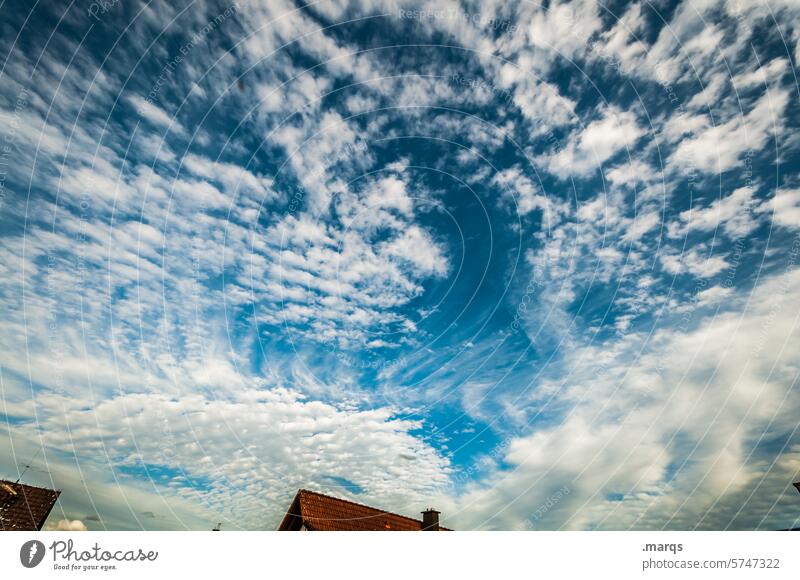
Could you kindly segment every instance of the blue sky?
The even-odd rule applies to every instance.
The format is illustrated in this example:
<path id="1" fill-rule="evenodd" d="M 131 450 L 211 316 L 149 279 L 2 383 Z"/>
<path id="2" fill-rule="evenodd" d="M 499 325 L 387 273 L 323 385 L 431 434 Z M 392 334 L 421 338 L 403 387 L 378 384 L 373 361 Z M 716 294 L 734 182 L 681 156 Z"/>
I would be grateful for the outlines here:
<path id="1" fill-rule="evenodd" d="M 274 529 L 298 487 L 306 487 L 412 515 L 431 504 L 457 529 L 772 529 L 796 525 L 800 512 L 791 483 L 800 473 L 798 331 L 800 292 L 800 177 L 796 64 L 800 54 L 800 9 L 792 2 L 575 3 L 403 2 L 252 0 L 245 3 L 2 3 L 0 90 L 0 300 L 2 304 L 0 475 L 11 478 L 35 456 L 25 480 L 64 489 L 51 525 L 125 529 Z"/>

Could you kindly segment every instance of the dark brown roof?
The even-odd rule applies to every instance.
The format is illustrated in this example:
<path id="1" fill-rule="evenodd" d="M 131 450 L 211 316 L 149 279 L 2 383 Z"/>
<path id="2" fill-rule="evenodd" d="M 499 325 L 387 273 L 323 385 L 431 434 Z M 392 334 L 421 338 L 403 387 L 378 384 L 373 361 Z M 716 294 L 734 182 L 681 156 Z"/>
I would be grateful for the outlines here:
<path id="1" fill-rule="evenodd" d="M 299 490 L 278 529 L 280 531 L 296 531 L 304 527 L 313 531 L 421 531 L 422 521 L 360 504 L 307 490 Z"/>
<path id="2" fill-rule="evenodd" d="M 8 481 L 0 480 L 0 530 L 7 531 L 17 530 L 24 531 L 35 531 L 41 529 L 60 494 L 60 491 L 26 485 Z"/>

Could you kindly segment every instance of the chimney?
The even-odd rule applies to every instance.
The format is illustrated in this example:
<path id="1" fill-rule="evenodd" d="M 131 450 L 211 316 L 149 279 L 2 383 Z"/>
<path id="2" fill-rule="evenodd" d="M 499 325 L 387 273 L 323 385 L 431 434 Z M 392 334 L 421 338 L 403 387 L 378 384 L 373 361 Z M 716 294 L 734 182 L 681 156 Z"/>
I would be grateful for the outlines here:
<path id="1" fill-rule="evenodd" d="M 430 508 L 425 511 L 421 512 L 423 516 L 422 531 L 439 531 L 439 518 L 440 512 L 432 508 Z"/>

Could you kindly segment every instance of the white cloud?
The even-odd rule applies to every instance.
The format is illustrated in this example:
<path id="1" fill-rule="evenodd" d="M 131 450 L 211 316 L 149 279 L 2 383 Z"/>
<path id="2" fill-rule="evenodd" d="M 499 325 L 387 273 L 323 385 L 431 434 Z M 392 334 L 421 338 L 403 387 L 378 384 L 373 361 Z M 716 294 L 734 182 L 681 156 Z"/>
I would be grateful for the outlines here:
<path id="1" fill-rule="evenodd" d="M 797 399 L 789 396 L 799 374 L 791 346 L 800 336 L 793 305 L 800 301 L 800 272 L 793 270 L 764 281 L 749 298 L 744 292 L 732 299 L 730 293 L 709 289 L 706 295 L 729 296 L 729 304 L 721 314 L 698 317 L 689 329 L 667 325 L 650 337 L 633 333 L 614 343 L 580 346 L 563 353 L 570 372 L 559 381 L 558 400 L 552 402 L 553 408 L 568 401 L 570 411 L 554 426 L 537 428 L 530 434 L 512 439 L 501 455 L 506 466 L 479 484 L 473 484 L 464 496 L 446 505 L 458 513 L 456 524 L 464 528 L 479 525 L 495 528 L 708 529 L 744 528 L 777 529 L 796 523 L 794 492 L 790 485 L 800 465 L 800 450 L 792 436 L 796 428 Z M 547 500 L 559 489 L 569 490 L 554 503 Z M 778 442 L 775 446 L 759 447 L 766 438 Z M 614 493 L 622 500 L 608 499 Z"/>
<path id="2" fill-rule="evenodd" d="M 715 109 L 721 100 L 728 81 L 731 76 L 726 72 L 720 72 L 712 74 L 709 80 L 703 84 L 702 90 L 698 91 L 689 101 L 686 106 L 686 110 L 695 110 L 702 109 L 707 111 Z"/>
<path id="3" fill-rule="evenodd" d="M 423 284 L 427 278 L 441 278 L 449 272 L 449 264 L 443 244 L 428 231 L 415 223 L 415 202 L 402 175 L 391 175 L 366 179 L 358 192 L 343 192 L 337 196 L 335 206 L 337 219 L 318 220 L 305 213 L 298 216 L 288 215 L 269 228 L 257 243 L 258 254 L 251 256 L 248 267 L 239 280 L 242 287 L 252 287 L 269 306 L 259 312 L 261 320 L 272 324 L 289 324 L 293 330 L 308 339 L 351 347 L 375 342 L 371 332 L 393 330 L 396 341 L 407 334 L 409 320 L 396 310 L 424 292 Z"/>
<path id="4" fill-rule="evenodd" d="M 270 135 L 270 140 L 284 148 L 287 152 L 289 165 L 304 188 L 304 203 L 305 209 L 315 215 L 322 214 L 328 211 L 335 192 L 342 189 L 346 175 L 353 174 L 370 159 L 369 150 L 363 146 L 363 134 L 359 133 L 358 127 L 345 120 L 337 111 L 327 111 L 318 118 L 308 117 L 301 126 L 283 125 Z M 334 171 L 341 168 L 341 172 Z"/>
<path id="5" fill-rule="evenodd" d="M 262 85 L 258 88 L 259 101 L 265 112 L 279 112 L 285 116 L 300 112 L 318 110 L 320 106 L 320 101 L 330 89 L 332 80 L 323 76 L 315 76 L 309 73 L 295 77 L 292 81 L 278 86 Z"/>
<path id="6" fill-rule="evenodd" d="M 733 289 L 729 287 L 715 286 L 701 291 L 697 294 L 697 307 L 703 307 L 716 304 L 730 297 L 733 293 Z"/>
<path id="7" fill-rule="evenodd" d="M 796 63 L 800 61 L 800 31 L 795 27 L 793 35 L 793 39 L 795 43 L 794 52 L 794 58 Z"/>
<path id="8" fill-rule="evenodd" d="M 416 226 L 411 226 L 400 235 L 382 247 L 381 253 L 397 258 L 411 265 L 415 271 L 424 276 L 444 276 L 448 269 L 448 262 L 443 253 L 431 237 L 423 230 Z"/>
<path id="9" fill-rule="evenodd" d="M 562 94 L 555 85 L 533 75 L 529 71 L 531 64 L 530 59 L 523 53 L 515 64 L 507 63 L 503 64 L 498 71 L 499 87 L 512 92 L 513 96 L 513 102 L 524 117 L 532 123 L 534 135 L 546 132 L 548 127 L 559 127 L 571 124 L 575 121 L 575 113 L 576 101 Z"/>
<path id="10" fill-rule="evenodd" d="M 530 45 L 536 48 L 553 51 L 559 55 L 570 59 L 578 52 L 583 50 L 587 45 L 590 38 L 601 29 L 602 24 L 597 3 L 591 0 L 583 0 L 575 2 L 553 2 L 545 9 L 540 9 L 533 12 L 527 31 L 527 39 Z"/>
<path id="11" fill-rule="evenodd" d="M 656 211 L 650 211 L 637 214 L 632 221 L 631 225 L 628 226 L 624 235 L 623 239 L 627 241 L 634 241 L 638 240 L 658 226 L 661 222 L 662 217 L 660 213 Z"/>
<path id="12" fill-rule="evenodd" d="M 763 65 L 752 71 L 741 73 L 732 78 L 733 86 L 738 90 L 754 87 L 763 86 L 768 86 L 778 81 L 789 68 L 789 61 L 784 58 L 776 58 L 771 61 Z"/>
<path id="13" fill-rule="evenodd" d="M 546 227 L 551 227 L 560 221 L 563 215 L 567 212 L 567 208 L 553 197 L 549 197 L 543 194 L 537 185 L 522 171 L 521 167 L 517 165 L 498 172 L 492 178 L 492 183 L 501 188 L 500 198 L 506 200 L 515 210 L 518 214 L 524 216 L 534 211 L 542 211 Z"/>
<path id="14" fill-rule="evenodd" d="M 630 148 L 645 134 L 644 130 L 639 126 L 635 114 L 629 111 L 621 111 L 608 107 L 603 112 L 601 117 L 589 123 L 584 129 L 575 131 L 564 146 L 542 159 L 549 172 L 564 180 L 571 175 L 586 176 L 598 169 L 621 150 Z"/>
<path id="15" fill-rule="evenodd" d="M 602 32 L 594 42 L 590 43 L 588 57 L 600 60 L 613 68 L 617 68 L 627 74 L 636 74 L 646 55 L 647 47 L 640 39 L 646 26 L 642 11 L 642 4 L 635 3 L 630 5 L 624 14 L 616 22 L 613 27 Z"/>
<path id="16" fill-rule="evenodd" d="M 153 124 L 164 129 L 169 129 L 180 134 L 185 134 L 186 131 L 176 117 L 170 115 L 157 105 L 137 95 L 129 96 L 129 101 L 138 114 Z"/>
<path id="17" fill-rule="evenodd" d="M 670 85 L 689 74 L 703 78 L 720 63 L 727 48 L 723 42 L 724 32 L 713 20 L 704 18 L 707 11 L 713 7 L 711 2 L 693 2 L 678 6 L 669 24 L 662 27 L 656 40 L 647 50 L 646 57 L 636 72 L 646 77 L 653 78 L 659 82 Z"/>
<path id="18" fill-rule="evenodd" d="M 186 393 L 178 399 L 159 394 L 125 394 L 92 404 L 87 411 L 87 401 L 48 396 L 40 400 L 38 429 L 42 429 L 49 455 L 75 457 L 87 469 L 104 466 L 123 472 L 130 469 L 149 470 L 151 491 L 154 495 L 150 509 L 157 512 L 177 498 L 191 500 L 222 521 L 227 529 L 274 529 L 297 488 L 308 487 L 325 490 L 331 488 L 330 477 L 343 477 L 365 490 L 358 500 L 404 511 L 448 485 L 449 462 L 424 442 L 408 432 L 420 428 L 419 422 L 394 417 L 394 409 L 353 410 L 307 399 L 287 389 L 258 389 L 251 385 L 241 388 L 232 399 Z M 17 437 L 36 437 L 34 424 L 17 426 Z M 331 493 L 355 498 L 352 491 L 332 487 Z M 62 494 L 65 500 L 79 491 L 70 487 Z M 80 529 L 79 522 L 70 524 L 70 529 Z"/>
<path id="19" fill-rule="evenodd" d="M 656 171 L 647 164 L 640 160 L 631 160 L 630 162 L 619 165 L 607 170 L 606 177 L 613 185 L 622 185 L 630 187 L 640 187 L 649 183 L 656 177 Z"/>
<path id="20" fill-rule="evenodd" d="M 727 171 L 739 165 L 741 157 L 748 151 L 759 151 L 764 147 L 770 137 L 783 132 L 783 115 L 789 96 L 788 91 L 777 89 L 768 91 L 758 99 L 749 111 L 718 124 L 713 124 L 704 116 L 688 117 L 692 124 L 680 131 L 691 135 L 682 139 L 669 159 L 669 164 L 691 168 L 710 173 Z"/>
<path id="21" fill-rule="evenodd" d="M 188 154 L 182 160 L 183 166 L 192 174 L 197 177 L 217 182 L 222 186 L 232 210 L 241 212 L 245 208 L 256 209 L 277 199 L 278 195 L 273 189 L 273 180 L 257 174 L 236 164 L 210 160 L 195 154 Z M 195 187 L 189 183 L 188 188 Z"/>
<path id="22" fill-rule="evenodd" d="M 705 208 L 684 210 L 680 215 L 681 225 L 673 224 L 670 229 L 670 235 L 674 237 L 683 236 L 690 232 L 697 231 L 712 231 L 722 227 L 730 237 L 735 238 L 748 235 L 757 225 L 756 214 L 758 203 L 754 196 L 755 191 L 753 187 L 745 186 L 735 190 L 729 195 L 715 200 Z"/>
<path id="23" fill-rule="evenodd" d="M 764 202 L 759 209 L 761 211 L 772 211 L 772 218 L 775 225 L 788 228 L 796 228 L 800 227 L 800 189 L 792 188 L 779 188 L 772 199 Z"/>
<path id="24" fill-rule="evenodd" d="M 728 262 L 721 256 L 708 255 L 708 252 L 701 248 L 695 248 L 680 254 L 661 253 L 660 258 L 661 264 L 668 273 L 675 275 L 687 272 L 699 278 L 709 278 L 715 276 L 729 266 Z"/>
<path id="25" fill-rule="evenodd" d="M 50 521 L 45 525 L 44 530 L 47 531 L 88 531 L 86 526 L 81 520 L 72 520 L 62 519 L 55 522 Z"/>
<path id="26" fill-rule="evenodd" d="M 365 201 L 368 211 L 391 210 L 395 210 L 406 216 L 412 215 L 413 202 L 407 191 L 406 183 L 402 180 L 395 176 L 389 176 L 377 182 L 373 191 L 368 194 Z"/>

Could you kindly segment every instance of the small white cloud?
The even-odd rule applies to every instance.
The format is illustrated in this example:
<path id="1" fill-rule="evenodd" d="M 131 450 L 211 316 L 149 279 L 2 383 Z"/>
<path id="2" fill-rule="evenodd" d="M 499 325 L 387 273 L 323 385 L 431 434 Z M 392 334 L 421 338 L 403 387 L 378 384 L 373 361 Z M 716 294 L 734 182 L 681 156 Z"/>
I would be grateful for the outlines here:
<path id="1" fill-rule="evenodd" d="M 62 519 L 55 522 L 49 521 L 45 526 L 44 531 L 87 531 L 88 529 L 86 525 L 80 520 L 72 520 Z"/>
<path id="2" fill-rule="evenodd" d="M 759 67 L 754 71 L 737 74 L 732 80 L 734 87 L 739 90 L 759 86 L 765 86 L 778 81 L 789 68 L 789 63 L 787 59 L 783 58 L 776 58 L 768 63 Z"/>
<path id="3" fill-rule="evenodd" d="M 690 232 L 697 231 L 711 231 L 721 227 L 730 237 L 738 237 L 748 235 L 757 225 L 755 209 L 759 206 L 754 198 L 754 188 L 748 186 L 735 189 L 731 194 L 716 200 L 704 208 L 697 209 L 693 208 L 680 213 L 681 224 L 671 224 L 669 235 L 673 237 L 683 236 Z"/>
<path id="4" fill-rule="evenodd" d="M 669 273 L 674 275 L 688 272 L 693 275 L 700 278 L 709 278 L 715 276 L 729 266 L 728 262 L 723 257 L 717 256 L 709 256 L 706 251 L 700 251 L 697 248 L 679 255 L 666 253 L 660 254 L 660 260 L 665 270 Z"/>
<path id="5" fill-rule="evenodd" d="M 621 164 L 610 169 L 606 172 L 606 177 L 613 185 L 623 185 L 629 187 L 635 186 L 640 187 L 653 181 L 658 175 L 656 171 L 649 165 L 640 160 L 631 160 L 630 162 Z"/>
<path id="6" fill-rule="evenodd" d="M 569 58 L 579 51 L 584 49 L 592 35 L 603 27 L 596 2 L 581 0 L 575 2 L 553 2 L 546 8 L 535 11 L 532 16 L 527 31 L 527 38 L 530 45 L 543 50 L 551 51 L 564 57 Z"/>
<path id="7" fill-rule="evenodd" d="M 136 110 L 138 114 L 153 124 L 166 129 L 170 129 L 177 133 L 185 133 L 185 130 L 179 121 L 174 117 L 169 115 L 161 108 L 157 105 L 137 95 L 129 96 L 129 101 Z"/>
<path id="8" fill-rule="evenodd" d="M 523 216 L 537 210 L 543 212 L 545 222 L 549 228 L 559 222 L 567 210 L 561 203 L 541 193 L 540 189 L 528 176 L 524 174 L 520 166 L 516 165 L 496 173 L 492 179 L 492 183 L 502 189 L 499 197 L 508 202 L 511 207 L 515 207 L 516 211 Z"/>
<path id="9" fill-rule="evenodd" d="M 704 116 L 680 117 L 679 128 L 670 129 L 673 138 L 678 138 L 682 135 L 689 135 L 681 140 L 669 159 L 669 165 L 698 170 L 707 173 L 728 171 L 740 164 L 741 157 L 748 151 L 757 151 L 762 149 L 771 135 L 782 132 L 784 112 L 789 100 L 789 92 L 782 89 L 773 89 L 766 92 L 746 114 L 736 116 L 722 123 L 712 123 Z M 677 121 L 671 120 L 665 125 L 669 126 Z"/>
<path id="10" fill-rule="evenodd" d="M 573 133 L 564 147 L 552 154 L 545 156 L 542 160 L 546 165 L 549 172 L 564 180 L 572 175 L 579 176 L 586 176 L 599 169 L 607 161 L 622 150 L 633 146 L 645 133 L 639 125 L 634 113 L 630 111 L 619 111 L 613 108 L 607 108 L 599 119 L 593 121 L 583 129 Z"/>
<path id="11" fill-rule="evenodd" d="M 372 190 L 366 197 L 365 203 L 368 210 L 387 209 L 394 209 L 406 216 L 412 215 L 413 203 L 406 189 L 406 182 L 395 176 L 389 176 L 377 182 L 375 186 Z"/>
<path id="12" fill-rule="evenodd" d="M 636 241 L 640 239 L 646 234 L 658 226 L 661 222 L 661 214 L 657 211 L 650 211 L 637 214 L 630 224 L 627 228 L 623 236 L 623 240 L 628 241 Z"/>
<path id="13" fill-rule="evenodd" d="M 398 258 L 412 265 L 418 274 L 424 276 L 445 276 L 448 270 L 448 261 L 439 247 L 426 232 L 416 226 L 411 226 L 398 237 L 383 246 L 381 253 L 393 257 Z"/>
<path id="14" fill-rule="evenodd" d="M 800 228 L 800 189 L 796 188 L 782 188 L 777 190 L 774 197 L 770 200 L 765 201 L 758 210 L 762 212 L 772 211 L 772 216 L 774 224 L 781 227 L 790 228 Z"/>

